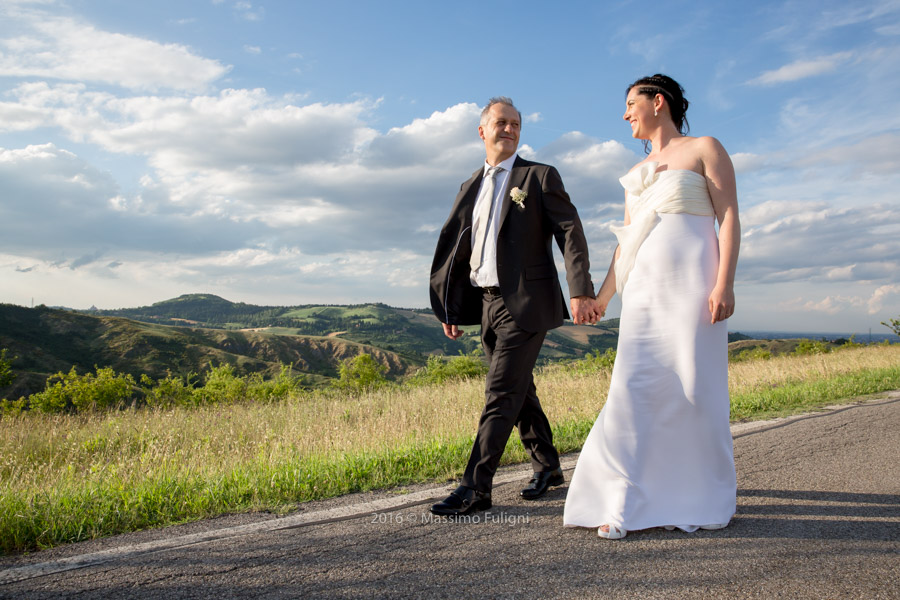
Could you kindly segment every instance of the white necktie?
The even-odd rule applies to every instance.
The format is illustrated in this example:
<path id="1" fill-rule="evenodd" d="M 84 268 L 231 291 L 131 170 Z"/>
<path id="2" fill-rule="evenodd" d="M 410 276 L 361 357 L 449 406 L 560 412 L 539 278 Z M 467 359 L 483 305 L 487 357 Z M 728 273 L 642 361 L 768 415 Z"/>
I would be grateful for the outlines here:
<path id="1" fill-rule="evenodd" d="M 488 232 L 488 225 L 490 221 L 494 203 L 494 199 L 496 179 L 496 174 L 503 169 L 499 167 L 490 167 L 487 172 L 484 183 L 484 189 L 482 193 L 482 203 L 476 216 L 473 223 L 473 235 L 475 240 L 470 261 L 470 268 L 474 273 L 482 264 L 485 243 Z"/>

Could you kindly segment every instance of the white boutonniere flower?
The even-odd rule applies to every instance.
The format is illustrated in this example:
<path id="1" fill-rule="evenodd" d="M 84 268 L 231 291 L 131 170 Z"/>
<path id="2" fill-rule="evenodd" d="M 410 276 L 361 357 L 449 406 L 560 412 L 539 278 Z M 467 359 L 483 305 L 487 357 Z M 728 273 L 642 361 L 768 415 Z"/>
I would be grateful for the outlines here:
<path id="1" fill-rule="evenodd" d="M 514 187 L 510 192 L 511 201 L 518 205 L 520 209 L 524 208 L 524 202 L 527 197 L 527 193 L 518 187 Z"/>

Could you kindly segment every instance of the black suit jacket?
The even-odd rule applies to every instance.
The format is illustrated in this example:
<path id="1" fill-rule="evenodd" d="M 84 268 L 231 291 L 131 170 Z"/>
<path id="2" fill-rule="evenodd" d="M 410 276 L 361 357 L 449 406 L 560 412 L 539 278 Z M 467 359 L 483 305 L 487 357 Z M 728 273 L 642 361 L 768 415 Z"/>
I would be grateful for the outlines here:
<path id="1" fill-rule="evenodd" d="M 552 255 L 552 239 L 556 239 L 564 258 L 570 295 L 595 297 L 589 270 L 588 248 L 579 217 L 565 190 L 560 176 L 554 167 L 517 158 L 510 173 L 502 203 L 497 248 L 497 266 L 500 290 L 506 307 L 519 327 L 527 331 L 544 331 L 560 326 L 569 315 Z M 484 170 L 480 168 L 461 187 L 447 221 L 441 230 L 432 266 L 430 281 L 432 309 L 443 323 L 461 325 L 481 324 L 482 291 L 470 283 L 470 265 L 473 211 Z M 527 194 L 522 208 L 511 201 L 510 191 L 517 186 Z"/>

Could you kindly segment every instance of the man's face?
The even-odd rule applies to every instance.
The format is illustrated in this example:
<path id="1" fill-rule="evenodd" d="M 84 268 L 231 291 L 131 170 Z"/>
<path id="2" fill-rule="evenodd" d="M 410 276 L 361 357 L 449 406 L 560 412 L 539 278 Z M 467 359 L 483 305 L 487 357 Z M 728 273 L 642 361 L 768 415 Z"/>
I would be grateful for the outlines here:
<path id="1" fill-rule="evenodd" d="M 486 123 L 479 126 L 479 135 L 484 140 L 488 162 L 494 165 L 510 157 L 516 152 L 519 141 L 521 123 L 516 109 L 506 104 L 497 103 L 491 106 L 488 112 Z"/>

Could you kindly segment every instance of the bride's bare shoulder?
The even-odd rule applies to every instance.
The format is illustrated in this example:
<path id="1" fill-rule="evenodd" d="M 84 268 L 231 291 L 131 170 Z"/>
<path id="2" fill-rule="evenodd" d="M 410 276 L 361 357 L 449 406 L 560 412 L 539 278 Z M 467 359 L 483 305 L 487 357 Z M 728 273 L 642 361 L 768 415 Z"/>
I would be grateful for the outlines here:
<path id="1" fill-rule="evenodd" d="M 703 154 L 711 152 L 716 153 L 724 149 L 721 143 L 717 138 L 710 136 L 703 136 L 699 137 L 693 137 L 687 138 L 691 148 L 699 154 Z"/>

